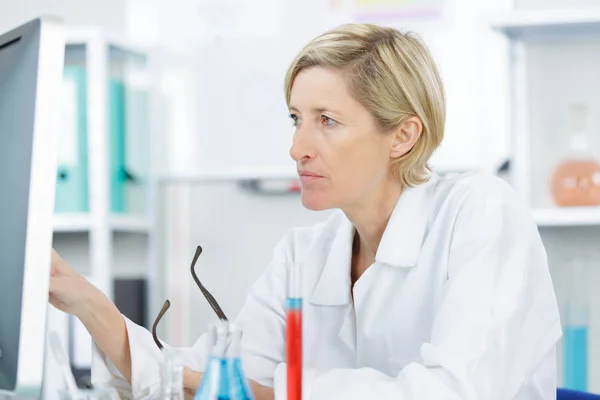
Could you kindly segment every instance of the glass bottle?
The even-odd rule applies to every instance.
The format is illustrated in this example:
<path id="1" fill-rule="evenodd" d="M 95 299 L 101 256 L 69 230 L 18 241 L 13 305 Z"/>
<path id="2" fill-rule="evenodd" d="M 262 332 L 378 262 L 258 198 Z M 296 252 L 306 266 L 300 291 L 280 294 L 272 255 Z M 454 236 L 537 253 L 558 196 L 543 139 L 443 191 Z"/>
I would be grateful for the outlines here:
<path id="1" fill-rule="evenodd" d="M 184 400 L 183 374 L 184 368 L 184 363 L 179 350 L 175 348 L 165 348 L 162 350 L 163 356 L 163 361 L 161 367 L 161 389 L 160 400 Z"/>
<path id="2" fill-rule="evenodd" d="M 551 182 L 551 190 L 555 203 L 560 206 L 591 206 L 600 205 L 600 164 L 590 150 L 590 141 L 589 110 L 585 104 L 577 103 L 571 105 L 568 111 L 569 127 L 569 151 L 554 171 Z"/>
<path id="3" fill-rule="evenodd" d="M 193 400 L 250 400 L 254 399 L 249 383 L 243 371 L 240 358 L 242 333 L 240 329 L 226 321 L 220 321 L 209 328 L 208 342 L 209 350 L 209 356 L 206 368 L 199 387 Z"/>

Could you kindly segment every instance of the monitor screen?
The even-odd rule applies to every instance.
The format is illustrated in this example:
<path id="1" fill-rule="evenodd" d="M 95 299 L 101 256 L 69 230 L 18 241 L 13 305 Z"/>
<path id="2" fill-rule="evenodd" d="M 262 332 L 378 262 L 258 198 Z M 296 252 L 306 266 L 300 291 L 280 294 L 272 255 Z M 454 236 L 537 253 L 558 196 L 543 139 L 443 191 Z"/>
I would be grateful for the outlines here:
<path id="1" fill-rule="evenodd" d="M 39 390 L 42 379 L 50 255 L 52 235 L 52 215 L 56 174 L 56 136 L 58 107 L 51 97 L 57 95 L 62 77 L 62 67 L 64 60 L 64 36 L 56 22 L 38 19 L 0 36 L 0 284 L 0 393 L 34 392 Z"/>
<path id="2" fill-rule="evenodd" d="M 0 220 L 3 226 L 0 230 L 0 253 L 2 257 L 2 279 L 0 279 L 0 303 L 3 310 L 0 314 L 0 350 L 3 354 L 0 358 L 0 388 L 15 388 L 17 370 L 9 367 L 17 364 L 19 337 L 14 327 L 20 326 L 21 318 L 20 312 L 6 312 L 5 305 L 10 305 L 10 310 L 21 310 L 23 278 L 24 273 L 28 206 L 33 138 L 33 124 L 37 62 L 37 37 L 24 38 L 19 36 L 4 43 L 0 43 L 0 185 L 4 194 L 0 198 Z"/>

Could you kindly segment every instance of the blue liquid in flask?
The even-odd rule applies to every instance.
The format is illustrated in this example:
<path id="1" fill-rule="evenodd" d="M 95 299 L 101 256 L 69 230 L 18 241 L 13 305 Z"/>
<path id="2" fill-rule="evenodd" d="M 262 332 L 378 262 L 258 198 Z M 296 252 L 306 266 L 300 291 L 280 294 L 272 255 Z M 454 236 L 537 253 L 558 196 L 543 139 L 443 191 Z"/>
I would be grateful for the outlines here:
<path id="1" fill-rule="evenodd" d="M 207 367 L 203 375 L 201 383 L 195 395 L 194 400 L 255 400 L 248 381 L 243 372 L 240 356 L 241 331 L 233 327 L 226 322 L 222 322 L 212 327 L 212 332 L 209 330 L 209 347 L 211 355 L 207 362 Z"/>

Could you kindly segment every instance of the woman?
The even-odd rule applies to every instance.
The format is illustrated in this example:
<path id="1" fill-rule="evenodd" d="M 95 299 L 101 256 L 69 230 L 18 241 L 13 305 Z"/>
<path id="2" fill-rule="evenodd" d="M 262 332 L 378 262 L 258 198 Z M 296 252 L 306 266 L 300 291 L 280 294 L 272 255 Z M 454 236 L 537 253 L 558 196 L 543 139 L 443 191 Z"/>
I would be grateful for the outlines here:
<path id="1" fill-rule="evenodd" d="M 544 248 L 533 220 L 510 187 L 495 177 L 472 173 L 441 178 L 428 169 L 428 160 L 441 141 L 444 133 L 445 101 L 442 83 L 433 59 L 423 43 L 412 35 L 373 25 L 349 24 L 323 34 L 308 44 L 291 64 L 285 80 L 286 99 L 295 129 L 290 155 L 296 162 L 302 186 L 302 204 L 310 210 L 341 209 L 320 225 L 290 231 L 275 248 L 273 262 L 253 286 L 236 321 L 243 330 L 243 363 L 258 400 L 285 397 L 285 347 L 284 338 L 285 262 L 300 261 L 303 266 L 305 369 L 304 388 L 306 399 L 550 399 L 556 397 L 555 346 L 561 335 L 560 321 Z M 95 341 L 94 383 L 117 387 L 123 395 L 137 399 L 154 397 L 159 389 L 159 364 L 161 356 L 149 332 L 125 319 L 108 299 L 72 270 L 54 253 L 50 297 L 55 306 L 80 318 Z M 184 384 L 191 394 L 198 385 L 205 360 L 204 344 L 201 339 L 192 347 Z"/>

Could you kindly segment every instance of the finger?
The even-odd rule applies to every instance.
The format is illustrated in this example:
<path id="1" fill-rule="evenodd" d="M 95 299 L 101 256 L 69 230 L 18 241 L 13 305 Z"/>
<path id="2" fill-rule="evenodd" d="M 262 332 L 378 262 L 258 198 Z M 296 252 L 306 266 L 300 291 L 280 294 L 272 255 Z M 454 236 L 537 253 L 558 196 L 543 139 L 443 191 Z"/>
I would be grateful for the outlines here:
<path id="1" fill-rule="evenodd" d="M 51 294 L 49 296 L 49 303 L 55 308 L 61 311 L 65 311 L 66 306 L 65 305 L 59 298 Z"/>
<path id="2" fill-rule="evenodd" d="M 60 276 L 52 275 L 51 276 L 49 282 L 49 290 L 50 294 L 56 294 L 60 293 L 64 286 L 62 283 L 63 279 L 62 280 Z"/>
<path id="3" fill-rule="evenodd" d="M 58 297 L 62 297 L 69 293 L 73 293 L 77 289 L 76 284 L 71 277 L 59 275 L 57 276 L 51 276 L 49 282 L 49 293 Z"/>
<path id="4" fill-rule="evenodd" d="M 51 259 L 51 275 L 65 274 L 66 275 L 75 276 L 76 274 L 64 259 L 52 248 Z"/>

